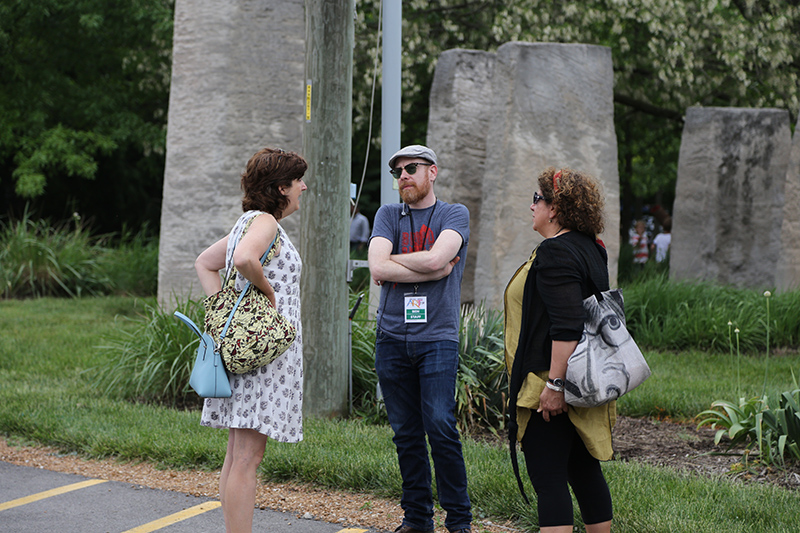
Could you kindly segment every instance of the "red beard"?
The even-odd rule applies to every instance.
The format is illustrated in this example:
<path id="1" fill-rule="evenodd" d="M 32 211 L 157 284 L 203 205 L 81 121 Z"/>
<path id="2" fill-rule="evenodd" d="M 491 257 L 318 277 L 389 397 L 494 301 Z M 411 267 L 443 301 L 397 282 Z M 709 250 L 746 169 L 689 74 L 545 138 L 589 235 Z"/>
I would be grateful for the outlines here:
<path id="1" fill-rule="evenodd" d="M 407 204 L 411 205 L 418 202 L 428 195 L 431 189 L 431 181 L 427 178 L 419 185 L 413 183 L 409 186 L 405 188 L 401 188 L 399 192 L 402 201 Z"/>

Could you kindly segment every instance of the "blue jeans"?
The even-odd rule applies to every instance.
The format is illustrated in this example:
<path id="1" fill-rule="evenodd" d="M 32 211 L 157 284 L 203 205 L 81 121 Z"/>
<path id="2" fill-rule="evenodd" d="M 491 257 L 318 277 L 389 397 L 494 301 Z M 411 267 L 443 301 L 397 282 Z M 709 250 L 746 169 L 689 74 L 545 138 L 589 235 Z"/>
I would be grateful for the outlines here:
<path id="1" fill-rule="evenodd" d="M 376 336 L 376 368 L 394 438 L 403 484 L 401 507 L 405 510 L 404 524 L 422 531 L 434 530 L 432 487 L 426 435 L 430 444 L 434 465 L 439 504 L 447 512 L 445 526 L 451 531 L 469 527 L 472 518 L 467 490 L 467 478 L 455 416 L 455 385 L 459 359 L 457 341 L 423 342 L 401 341 L 390 338 L 378 329 Z"/>

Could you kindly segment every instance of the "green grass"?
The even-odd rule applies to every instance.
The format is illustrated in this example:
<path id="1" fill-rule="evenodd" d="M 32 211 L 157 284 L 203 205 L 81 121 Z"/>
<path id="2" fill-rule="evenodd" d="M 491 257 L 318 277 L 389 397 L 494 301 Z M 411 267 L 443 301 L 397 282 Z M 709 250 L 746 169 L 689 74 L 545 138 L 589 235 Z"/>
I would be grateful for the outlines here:
<path id="1" fill-rule="evenodd" d="M 96 388 L 85 369 L 108 364 L 108 354 L 97 348 L 120 327 L 134 329 L 132 318 L 153 302 L 124 297 L 72 299 L 0 300 L 0 432 L 13 442 L 43 444 L 92 458 L 113 457 L 129 461 L 148 460 L 164 467 L 219 469 L 223 461 L 227 433 L 199 426 L 199 413 L 114 399 Z M 726 478 L 711 479 L 635 463 L 612 462 L 603 464 L 614 499 L 615 517 L 614 532 L 796 531 L 800 493 L 768 486 L 743 485 Z M 260 471 L 264 480 L 312 482 L 330 488 L 366 492 L 395 499 L 400 497 L 400 480 L 389 428 L 383 425 L 371 425 L 359 420 L 305 420 L 305 440 L 297 446 L 270 442 Z M 737 378 L 731 355 L 690 352 L 646 352 L 654 374 L 644 385 L 620 401 L 621 413 L 669 415 L 677 418 L 690 417 L 718 398 L 733 398 Z M 517 491 L 506 447 L 465 439 L 464 447 L 475 517 L 513 518 L 522 527 L 533 528 L 536 523 L 535 509 L 524 505 Z M 800 370 L 800 358 L 796 354 L 770 357 L 770 387 L 780 391 L 791 383 L 790 369 Z M 759 393 L 763 384 L 764 356 L 742 358 L 741 380 L 743 391 Z"/>
<path id="2" fill-rule="evenodd" d="M 620 399 L 618 406 L 621 414 L 634 417 L 649 416 L 669 417 L 680 420 L 688 420 L 709 407 L 712 400 L 720 399 L 736 400 L 737 382 L 736 355 L 709 353 L 697 351 L 679 352 L 666 352 L 644 351 L 645 356 L 652 371 L 652 376 L 636 390 Z M 794 389 L 792 374 L 800 375 L 800 355 L 770 356 L 767 395 L 771 398 L 785 391 Z M 741 356 L 741 395 L 748 398 L 762 395 L 766 359 L 762 356 Z"/>

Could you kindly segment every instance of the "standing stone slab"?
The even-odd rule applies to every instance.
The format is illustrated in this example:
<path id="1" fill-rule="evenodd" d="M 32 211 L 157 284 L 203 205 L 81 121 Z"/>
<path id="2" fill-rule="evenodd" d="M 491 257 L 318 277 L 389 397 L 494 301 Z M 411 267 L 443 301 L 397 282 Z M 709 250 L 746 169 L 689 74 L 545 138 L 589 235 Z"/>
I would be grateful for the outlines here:
<path id="1" fill-rule="evenodd" d="M 710 108 L 693 107 L 688 109 L 680 149 L 674 209 L 670 265 L 670 277 L 675 280 L 698 279 L 751 288 L 774 288 L 780 246 L 780 235 L 783 216 L 784 193 L 791 143 L 788 111 L 775 109 Z"/>
<path id="2" fill-rule="evenodd" d="M 202 296 L 193 265 L 195 258 L 206 247 L 226 235 L 241 212 L 240 176 L 250 156 L 266 145 L 301 152 L 304 96 L 305 25 L 303 0 L 176 0 L 175 10 L 173 64 L 168 121 L 167 146 L 160 238 L 158 299 L 165 305 L 190 294 L 195 298 Z M 283 224 L 295 241 L 300 229 L 300 218 L 296 215 Z"/>
<path id="3" fill-rule="evenodd" d="M 481 217 L 482 186 L 486 153 L 487 111 L 491 106 L 492 96 L 492 75 L 496 54 L 482 51 L 455 49 L 446 51 L 438 59 L 431 90 L 427 144 L 437 152 L 439 171 L 435 185 L 436 195 L 445 202 L 464 204 L 470 211 L 470 241 L 462 283 L 461 298 L 462 303 L 474 302 L 474 288 L 478 249 L 479 222 Z"/>
<path id="4" fill-rule="evenodd" d="M 619 186 L 616 137 L 613 120 L 613 72 L 610 48 L 593 45 L 513 42 L 498 48 L 493 74 L 492 103 L 485 114 L 489 123 L 486 135 L 486 161 L 482 187 L 482 198 L 475 281 L 475 299 L 495 308 L 502 308 L 504 289 L 517 268 L 528 259 L 533 249 L 542 239 L 532 228 L 531 204 L 538 174 L 549 166 L 568 167 L 592 174 L 602 185 L 606 200 L 606 231 L 601 237 L 608 247 L 610 282 L 615 285 L 619 250 Z"/>
<path id="5" fill-rule="evenodd" d="M 784 198 L 785 198 L 781 233 L 781 248 L 776 275 L 776 286 L 779 291 L 788 291 L 800 289 L 800 132 L 800 115 L 795 128 L 791 154 L 786 179 Z"/>

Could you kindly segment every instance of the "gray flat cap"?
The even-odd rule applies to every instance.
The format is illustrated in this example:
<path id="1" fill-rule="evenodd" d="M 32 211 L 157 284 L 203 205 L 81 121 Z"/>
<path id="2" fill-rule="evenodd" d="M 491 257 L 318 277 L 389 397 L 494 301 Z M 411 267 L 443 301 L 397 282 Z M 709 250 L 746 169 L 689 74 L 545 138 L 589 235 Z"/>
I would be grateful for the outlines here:
<path id="1" fill-rule="evenodd" d="M 435 165 L 437 163 L 435 151 L 423 145 L 409 145 L 396 152 L 389 160 L 389 167 L 394 168 L 395 160 L 401 157 L 405 157 L 412 158 L 416 157 L 426 159 Z"/>

